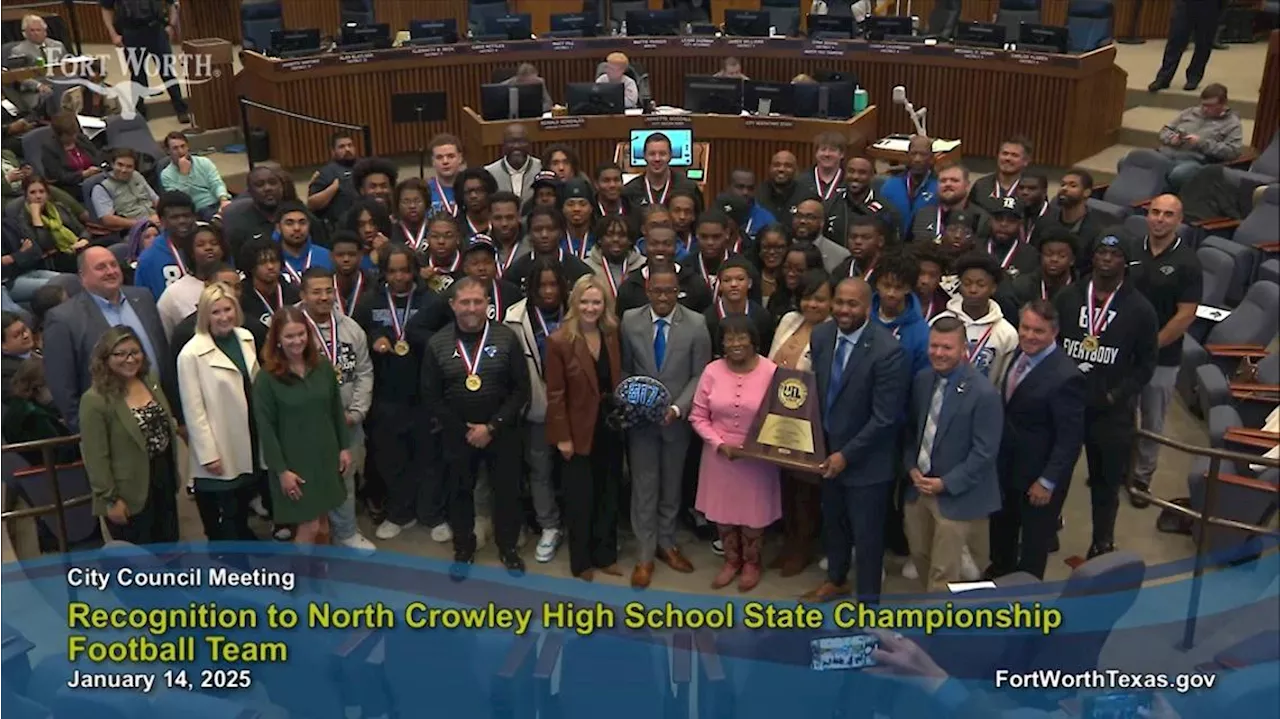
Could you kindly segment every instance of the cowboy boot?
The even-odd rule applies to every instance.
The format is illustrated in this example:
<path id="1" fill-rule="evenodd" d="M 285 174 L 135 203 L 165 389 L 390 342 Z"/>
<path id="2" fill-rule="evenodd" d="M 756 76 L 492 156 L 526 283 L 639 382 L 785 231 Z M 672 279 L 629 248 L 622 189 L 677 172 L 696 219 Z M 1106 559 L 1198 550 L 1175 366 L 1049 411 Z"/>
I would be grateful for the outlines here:
<path id="1" fill-rule="evenodd" d="M 748 592 L 757 586 L 760 581 L 762 572 L 761 565 L 761 549 L 763 533 L 763 529 L 748 529 L 744 527 L 741 531 L 742 543 L 742 570 L 738 584 L 739 591 Z"/>
<path id="2" fill-rule="evenodd" d="M 724 550 L 724 564 L 710 586 L 714 589 L 721 589 L 733 581 L 742 567 L 741 540 L 742 536 L 739 527 L 731 525 L 717 525 Z"/>

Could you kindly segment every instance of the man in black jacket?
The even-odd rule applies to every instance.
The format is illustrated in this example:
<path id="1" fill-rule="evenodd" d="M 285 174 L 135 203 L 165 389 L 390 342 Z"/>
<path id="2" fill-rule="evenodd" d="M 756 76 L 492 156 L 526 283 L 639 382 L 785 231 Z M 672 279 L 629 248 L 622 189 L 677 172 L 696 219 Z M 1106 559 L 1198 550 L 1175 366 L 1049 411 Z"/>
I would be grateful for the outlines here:
<path id="1" fill-rule="evenodd" d="M 1076 268 L 1079 274 L 1086 274 L 1091 266 L 1094 244 L 1099 234 L 1108 224 L 1107 218 L 1088 206 L 1087 200 L 1091 196 L 1094 182 L 1092 175 L 1086 170 L 1074 168 L 1065 173 L 1060 182 L 1056 206 L 1052 203 L 1043 220 L 1045 227 L 1056 224 L 1077 236 Z"/>
<path id="2" fill-rule="evenodd" d="M 1021 240 L 1021 234 L 1024 230 L 1025 211 L 1023 203 L 1015 197 L 1004 197 L 991 208 L 990 234 L 982 245 L 988 254 L 992 255 L 1009 277 L 1015 277 L 1019 274 L 1036 270 L 1039 266 L 1038 250 Z"/>
<path id="3" fill-rule="evenodd" d="M 1093 532 L 1088 558 L 1114 551 L 1114 529 L 1119 503 L 1119 494 L 1135 445 L 1135 417 L 1141 389 L 1150 381 L 1157 363 L 1157 314 L 1149 301 L 1131 284 L 1124 281 L 1130 249 L 1116 232 L 1109 231 L 1098 241 L 1093 254 L 1093 272 L 1091 280 L 1067 286 L 1053 302 L 1061 319 L 1059 342 L 1066 355 L 1077 363 L 1086 380 L 1085 441 L 1092 508 Z"/>
<path id="4" fill-rule="evenodd" d="M 798 162 L 794 154 L 784 150 L 774 154 L 771 159 L 768 180 L 760 185 L 755 194 L 756 203 L 771 213 L 782 224 L 789 225 L 791 212 L 801 196 L 808 194 L 796 180 Z"/>
<path id="5" fill-rule="evenodd" d="M 519 339 L 510 328 L 488 319 L 488 289 L 475 278 L 465 277 L 457 281 L 450 304 L 456 320 L 431 336 L 422 363 L 422 403 L 440 424 L 442 451 L 447 474 L 448 515 L 454 542 L 455 578 L 465 578 L 467 566 L 473 563 L 476 546 L 474 527 L 474 485 L 482 462 L 494 494 L 495 536 L 503 565 L 513 574 L 523 573 L 525 565 L 516 548 L 522 522 L 520 493 L 522 452 L 519 422 L 530 399 L 530 380 Z"/>
<path id="6" fill-rule="evenodd" d="M 890 243 L 896 242 L 901 220 L 894 209 L 882 200 L 871 184 L 875 176 L 875 166 L 870 159 L 856 154 L 845 161 L 845 186 L 838 190 L 832 202 L 827 203 L 827 218 L 823 234 L 830 238 L 847 238 L 848 224 L 854 217 L 865 216 L 879 217 L 887 229 L 886 241 Z"/>
<path id="7" fill-rule="evenodd" d="M 678 190 L 687 190 L 693 192 L 694 196 L 699 199 L 697 210 L 701 211 L 700 192 L 696 184 L 688 180 L 671 169 L 672 147 L 669 137 L 662 132 L 654 132 L 645 138 L 644 147 L 645 169 L 643 173 L 625 185 L 622 192 L 630 207 L 637 208 L 652 204 L 666 204 L 673 191 Z"/>
<path id="8" fill-rule="evenodd" d="M 628 310 L 648 304 L 646 287 L 649 274 L 649 267 L 673 267 L 677 275 L 679 287 L 678 302 L 695 313 L 703 313 L 709 308 L 714 297 L 692 263 L 675 264 L 676 240 L 675 231 L 669 227 L 654 227 L 649 230 L 645 245 L 646 265 L 629 273 L 618 290 L 617 309 L 619 317 Z"/>

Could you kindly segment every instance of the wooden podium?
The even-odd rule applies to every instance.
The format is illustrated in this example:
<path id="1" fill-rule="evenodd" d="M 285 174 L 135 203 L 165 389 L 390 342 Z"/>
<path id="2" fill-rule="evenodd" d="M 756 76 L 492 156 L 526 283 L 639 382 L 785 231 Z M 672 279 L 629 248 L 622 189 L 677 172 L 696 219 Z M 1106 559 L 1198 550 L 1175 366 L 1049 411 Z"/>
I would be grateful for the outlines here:
<path id="1" fill-rule="evenodd" d="M 189 102 L 193 124 L 205 130 L 239 125 L 239 117 L 234 86 L 233 47 L 229 41 L 217 38 L 203 38 L 184 41 L 182 48 L 186 55 L 209 55 L 212 75 L 209 80 L 188 85 L 190 97 Z"/>

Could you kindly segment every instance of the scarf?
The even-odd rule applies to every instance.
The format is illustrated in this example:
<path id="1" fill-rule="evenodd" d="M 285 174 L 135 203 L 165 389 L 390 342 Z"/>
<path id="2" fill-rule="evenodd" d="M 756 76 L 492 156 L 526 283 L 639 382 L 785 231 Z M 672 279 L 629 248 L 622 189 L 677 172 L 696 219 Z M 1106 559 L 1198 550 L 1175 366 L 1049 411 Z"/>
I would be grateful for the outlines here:
<path id="1" fill-rule="evenodd" d="M 45 227 L 49 232 L 58 251 L 64 253 L 73 253 L 75 244 L 79 239 L 77 235 L 63 224 L 57 207 L 51 202 L 46 202 L 42 209 L 42 219 Z"/>

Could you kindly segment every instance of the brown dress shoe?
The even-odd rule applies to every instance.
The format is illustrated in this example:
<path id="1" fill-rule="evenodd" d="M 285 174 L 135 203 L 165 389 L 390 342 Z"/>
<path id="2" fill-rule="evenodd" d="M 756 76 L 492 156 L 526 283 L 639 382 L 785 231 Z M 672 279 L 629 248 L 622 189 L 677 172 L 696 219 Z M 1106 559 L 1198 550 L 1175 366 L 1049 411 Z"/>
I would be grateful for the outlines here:
<path id="1" fill-rule="evenodd" d="M 644 589 L 650 585 L 654 568 L 654 563 L 651 561 L 637 563 L 632 573 L 630 582 L 633 588 Z"/>
<path id="2" fill-rule="evenodd" d="M 595 569 L 605 574 L 612 576 L 623 576 L 623 570 L 615 563 L 602 567 L 596 567 Z"/>
<path id="3" fill-rule="evenodd" d="M 589 568 L 576 575 L 575 576 L 581 580 L 587 582 L 592 582 L 594 578 L 594 570 Z"/>
<path id="4" fill-rule="evenodd" d="M 694 568 L 687 558 L 683 556 L 678 548 L 674 547 L 669 549 L 658 549 L 656 556 L 673 570 L 682 573 L 692 573 Z"/>
<path id="5" fill-rule="evenodd" d="M 836 585 L 829 581 L 825 581 L 819 587 L 803 595 L 801 600 L 812 603 L 825 603 L 844 596 L 848 596 L 851 592 L 851 586 L 847 583 Z"/>

